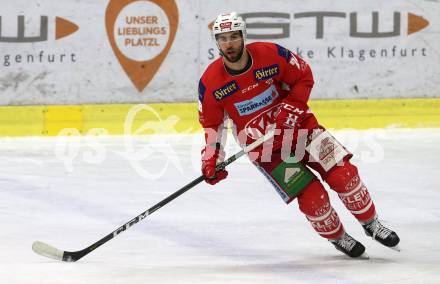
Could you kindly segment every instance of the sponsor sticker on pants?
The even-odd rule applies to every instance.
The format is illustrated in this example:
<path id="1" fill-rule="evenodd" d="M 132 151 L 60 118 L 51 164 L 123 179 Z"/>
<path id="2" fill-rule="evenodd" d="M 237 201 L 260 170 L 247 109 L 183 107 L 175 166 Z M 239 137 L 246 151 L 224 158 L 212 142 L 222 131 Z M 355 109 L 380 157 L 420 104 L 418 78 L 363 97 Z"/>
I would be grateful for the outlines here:
<path id="1" fill-rule="evenodd" d="M 271 173 L 273 177 L 279 184 L 285 193 L 291 198 L 297 196 L 314 178 L 314 176 L 307 168 L 297 161 L 295 157 L 291 156 L 290 158 L 285 161 L 279 164 Z"/>

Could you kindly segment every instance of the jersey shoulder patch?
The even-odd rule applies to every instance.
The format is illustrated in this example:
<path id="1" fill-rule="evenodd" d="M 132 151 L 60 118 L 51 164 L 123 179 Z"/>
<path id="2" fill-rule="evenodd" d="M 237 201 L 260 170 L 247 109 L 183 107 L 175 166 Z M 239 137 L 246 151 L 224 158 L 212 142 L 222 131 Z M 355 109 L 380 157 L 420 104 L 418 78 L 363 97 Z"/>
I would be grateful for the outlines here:
<path id="1" fill-rule="evenodd" d="M 202 81 L 202 79 L 199 80 L 198 91 L 198 96 L 199 102 L 203 102 L 204 96 L 205 96 L 206 88 Z"/>
<path id="2" fill-rule="evenodd" d="M 284 47 L 277 44 L 275 44 L 277 48 L 278 54 L 280 56 L 285 59 L 286 62 L 290 62 L 288 61 L 290 60 L 292 55 L 291 51 L 285 48 Z"/>

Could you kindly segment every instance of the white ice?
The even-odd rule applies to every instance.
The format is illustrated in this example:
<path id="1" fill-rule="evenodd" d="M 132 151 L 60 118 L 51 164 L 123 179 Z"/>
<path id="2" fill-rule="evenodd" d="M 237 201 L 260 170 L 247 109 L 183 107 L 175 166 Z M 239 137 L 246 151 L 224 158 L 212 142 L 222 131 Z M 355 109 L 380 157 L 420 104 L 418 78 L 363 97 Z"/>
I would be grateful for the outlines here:
<path id="1" fill-rule="evenodd" d="M 354 160 L 374 200 L 382 222 L 399 233 L 402 252 L 396 252 L 382 246 L 364 235 L 361 227 L 343 206 L 335 193 L 330 191 L 332 203 L 338 212 L 347 231 L 366 246 L 370 260 L 350 259 L 339 252 L 329 243 L 316 234 L 299 210 L 296 201 L 287 207 L 263 176 L 244 158 L 230 165 L 228 179 L 213 187 L 202 183 L 77 262 L 66 263 L 42 257 L 31 250 L 32 241 L 41 240 L 63 250 L 79 250 L 98 240 L 200 175 L 198 158 L 202 135 L 172 136 L 151 136 L 132 138 L 115 137 L 19 138 L 0 139 L 0 283 L 89 283 L 393 283 L 440 283 L 440 129 L 388 129 L 382 130 L 333 132 L 357 156 Z M 230 141 L 227 150 L 231 155 L 239 149 Z"/>

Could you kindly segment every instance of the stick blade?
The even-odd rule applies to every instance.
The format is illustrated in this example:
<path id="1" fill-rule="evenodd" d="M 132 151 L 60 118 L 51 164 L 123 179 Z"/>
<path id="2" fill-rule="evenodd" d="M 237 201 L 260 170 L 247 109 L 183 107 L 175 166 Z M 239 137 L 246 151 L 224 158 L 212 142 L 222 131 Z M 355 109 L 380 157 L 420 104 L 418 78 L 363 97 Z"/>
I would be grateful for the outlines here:
<path id="1" fill-rule="evenodd" d="M 64 251 L 58 249 L 45 243 L 39 241 L 35 241 L 32 245 L 32 250 L 36 253 L 43 256 L 61 261 L 63 261 L 63 257 Z"/>

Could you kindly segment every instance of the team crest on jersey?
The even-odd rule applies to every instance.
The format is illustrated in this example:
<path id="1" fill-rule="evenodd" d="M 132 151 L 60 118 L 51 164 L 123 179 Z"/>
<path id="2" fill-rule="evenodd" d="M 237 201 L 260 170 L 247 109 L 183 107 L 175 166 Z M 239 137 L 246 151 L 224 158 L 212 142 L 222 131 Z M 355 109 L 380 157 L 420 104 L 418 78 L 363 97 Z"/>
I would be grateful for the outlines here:
<path id="1" fill-rule="evenodd" d="M 246 125 L 244 129 L 247 136 L 253 139 L 257 139 L 261 137 L 271 126 L 275 121 L 276 116 L 279 112 L 281 105 L 282 104 L 279 104 L 274 106 L 263 112 L 256 117 L 249 121 Z"/>
<path id="2" fill-rule="evenodd" d="M 216 100 L 219 101 L 233 94 L 239 90 L 239 87 L 236 81 L 231 81 L 222 87 L 214 91 L 213 94 Z"/>
<path id="3" fill-rule="evenodd" d="M 240 115 L 241 116 L 248 115 L 253 113 L 273 103 L 276 98 L 278 97 L 278 93 L 274 85 L 272 85 L 262 93 L 248 100 L 236 103 L 234 105 Z"/>
<path id="4" fill-rule="evenodd" d="M 279 74 L 280 72 L 280 68 L 278 64 L 274 64 L 274 65 L 269 66 L 254 70 L 254 76 L 257 81 L 259 81 L 266 80 L 275 76 Z"/>

